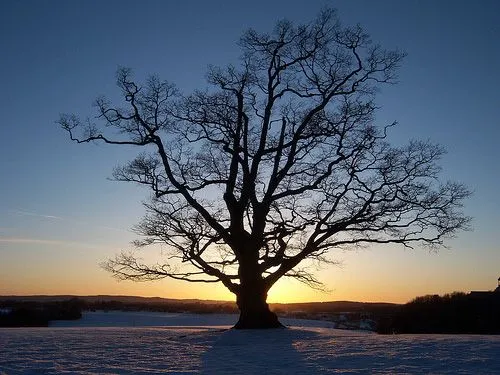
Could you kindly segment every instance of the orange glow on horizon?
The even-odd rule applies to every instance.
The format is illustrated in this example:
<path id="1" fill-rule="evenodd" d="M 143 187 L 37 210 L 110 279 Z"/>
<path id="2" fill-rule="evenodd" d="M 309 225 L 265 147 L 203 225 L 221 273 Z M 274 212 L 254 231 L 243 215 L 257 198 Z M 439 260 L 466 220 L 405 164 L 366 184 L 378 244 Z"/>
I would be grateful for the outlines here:
<path id="1" fill-rule="evenodd" d="M 328 292 L 314 290 L 295 280 L 288 278 L 281 279 L 272 287 L 268 294 L 268 303 L 288 303 L 342 301 L 406 303 L 416 297 L 428 294 L 444 294 L 456 291 L 485 290 L 495 289 L 497 273 L 494 278 L 487 274 L 477 273 L 471 268 L 465 278 L 459 263 L 447 269 L 454 261 L 453 253 L 443 252 L 429 255 L 418 252 L 399 251 L 392 248 L 341 254 L 346 266 L 326 268 L 317 271 L 316 276 L 323 281 Z M 208 284 L 190 283 L 172 280 L 164 280 L 152 282 L 134 282 L 128 281 L 118 282 L 107 272 L 96 266 L 101 261 L 108 255 L 97 250 L 85 252 L 77 248 L 62 252 L 53 246 L 38 245 L 35 250 L 26 244 L 26 248 L 19 246 L 15 258 L 2 258 L 3 268 L 0 274 L 0 295 L 122 295 L 179 299 L 189 299 L 235 301 L 235 296 L 221 284 Z M 45 262 L 57 253 L 57 261 Z M 110 249 L 111 254 L 116 250 Z"/>
<path id="2" fill-rule="evenodd" d="M 7 280 L 0 280 L 0 295 L 75 295 L 79 296 L 92 295 L 105 295 L 151 297 L 159 297 L 169 299 L 191 299 L 229 301 L 235 301 L 235 296 L 220 284 L 206 284 L 201 285 L 168 280 L 143 283 L 127 282 L 118 282 L 108 277 L 101 277 L 91 278 L 85 282 L 81 280 L 67 280 L 63 283 L 57 280 L 50 282 L 46 278 L 43 284 L 36 281 L 35 277 L 26 277 L 23 282 L 12 286 Z M 308 287 L 294 280 L 282 279 L 269 291 L 267 302 L 272 303 L 291 303 L 322 302 L 346 300 L 364 302 L 387 302 L 404 303 L 416 296 L 409 297 L 404 294 L 382 295 L 370 295 L 369 291 L 352 289 L 351 291 L 345 290 L 341 293 L 337 291 L 322 292 Z"/>

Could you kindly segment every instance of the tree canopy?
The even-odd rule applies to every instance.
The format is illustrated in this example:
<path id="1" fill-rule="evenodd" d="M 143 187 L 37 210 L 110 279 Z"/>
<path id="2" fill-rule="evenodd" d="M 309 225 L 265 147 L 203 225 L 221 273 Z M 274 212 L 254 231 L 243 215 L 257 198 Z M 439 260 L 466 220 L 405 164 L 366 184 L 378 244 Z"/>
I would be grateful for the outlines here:
<path id="1" fill-rule="evenodd" d="M 462 213 L 462 203 L 470 194 L 466 186 L 453 182 L 439 182 L 439 161 L 444 152 L 442 147 L 429 141 L 413 140 L 401 147 L 391 146 L 387 140 L 388 130 L 397 123 L 376 125 L 374 117 L 376 111 L 375 94 L 381 85 L 395 83 L 397 70 L 406 54 L 398 50 L 387 50 L 374 43 L 360 26 L 348 27 L 341 25 L 334 10 L 324 9 L 312 23 L 297 26 L 286 20 L 278 22 L 270 35 L 249 29 L 240 38 L 241 57 L 238 64 L 221 67 L 210 66 L 207 73 L 208 88 L 184 95 L 171 83 L 153 75 L 142 84 L 134 81 L 131 69 L 119 68 L 116 81 L 126 104 L 121 108 L 102 96 L 96 100 L 97 118 L 85 121 L 74 115 L 61 115 L 59 123 L 73 141 L 80 143 L 96 141 L 110 144 L 139 146 L 143 151 L 133 160 L 113 171 L 115 180 L 137 183 L 151 188 L 152 198 L 145 206 L 147 214 L 134 230 L 142 237 L 134 245 L 141 247 L 157 243 L 165 245 L 165 259 L 155 264 L 145 264 L 135 253 L 125 252 L 108 261 L 104 267 L 120 279 L 153 280 L 167 277 L 194 282 L 221 282 L 236 295 L 241 314 L 239 325 L 243 328 L 276 325 L 276 320 L 261 317 L 269 315 L 265 301 L 269 289 L 282 276 L 290 276 L 314 286 L 320 282 L 300 264 L 307 259 L 330 261 L 330 250 L 366 245 L 395 243 L 405 246 L 443 246 L 445 240 L 468 226 L 469 218 Z"/>

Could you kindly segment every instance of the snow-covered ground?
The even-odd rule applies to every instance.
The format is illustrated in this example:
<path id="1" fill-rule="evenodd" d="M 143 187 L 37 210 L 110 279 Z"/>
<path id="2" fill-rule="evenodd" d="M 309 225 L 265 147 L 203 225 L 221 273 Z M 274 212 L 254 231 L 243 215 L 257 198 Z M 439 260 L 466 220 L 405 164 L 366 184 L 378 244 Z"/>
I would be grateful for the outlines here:
<path id="1" fill-rule="evenodd" d="M 233 374 L 479 374 L 500 374 L 500 336 L 402 335 L 382 336 L 363 332 L 345 331 L 324 327 L 324 322 L 282 320 L 286 324 L 294 324 L 290 329 L 240 331 L 227 329 L 237 318 L 233 315 L 213 315 L 97 312 L 86 314 L 81 321 L 56 323 L 55 327 L 0 329 L 0 374 L 59 374 L 64 373 L 87 374 Z"/>
<path id="2" fill-rule="evenodd" d="M 53 327 L 132 327 L 169 326 L 182 327 L 187 326 L 191 327 L 195 326 L 200 327 L 222 327 L 229 328 L 237 322 L 238 318 L 238 314 L 201 314 L 179 313 L 162 313 L 142 311 L 136 312 L 130 312 L 112 311 L 106 312 L 98 311 L 96 312 L 84 312 L 82 319 L 73 321 L 54 321 L 49 324 Z M 316 320 L 286 319 L 279 319 L 284 324 L 288 326 L 302 326 L 332 328 L 335 327 L 334 323 Z"/>

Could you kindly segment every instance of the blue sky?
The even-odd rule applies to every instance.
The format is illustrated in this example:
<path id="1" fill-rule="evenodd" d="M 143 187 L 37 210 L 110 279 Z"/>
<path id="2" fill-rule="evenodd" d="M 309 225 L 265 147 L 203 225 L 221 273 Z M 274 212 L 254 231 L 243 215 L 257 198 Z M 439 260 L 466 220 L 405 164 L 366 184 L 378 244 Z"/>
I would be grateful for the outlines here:
<path id="1" fill-rule="evenodd" d="M 450 249 L 433 254 L 421 249 L 379 248 L 337 254 L 343 265 L 318 271 L 331 293 L 315 293 L 290 282 L 281 282 L 272 298 L 292 301 L 299 293 L 304 299 L 325 300 L 348 299 L 404 301 L 421 294 L 493 288 L 500 273 L 500 250 L 498 228 L 500 221 L 499 171 L 500 105 L 500 42 L 500 3 L 494 0 L 471 1 L 251 1 L 186 1 L 1 1 L 0 6 L 0 80 L 2 84 L 0 128 L 0 294 L 53 293 L 95 294 L 100 293 L 158 295 L 166 297 L 206 298 L 231 298 L 223 289 L 186 285 L 168 281 L 151 284 L 117 283 L 98 267 L 98 263 L 127 247 L 134 236 L 129 229 L 143 214 L 141 203 L 149 193 L 138 187 L 108 180 L 113 167 L 131 157 L 136 150 L 97 145 L 73 145 L 55 123 L 60 113 L 73 112 L 83 116 L 92 115 L 92 101 L 101 94 L 118 99 L 114 75 L 119 64 L 133 68 L 138 78 L 154 73 L 177 84 L 184 92 L 206 87 L 204 76 L 208 64 L 221 65 L 236 61 L 239 51 L 236 42 L 246 27 L 268 32 L 279 18 L 288 18 L 299 23 L 310 21 L 325 4 L 337 8 L 343 24 L 360 23 L 375 41 L 387 48 L 400 48 L 409 53 L 400 71 L 400 84 L 383 88 L 377 99 L 380 107 L 376 122 L 383 124 L 397 120 L 399 125 L 391 135 L 393 142 L 401 143 L 413 138 L 428 138 L 444 145 L 448 151 L 443 163 L 443 178 L 465 182 L 475 193 L 466 206 L 466 213 L 474 217 L 474 231 L 460 234 L 457 239 L 449 242 Z"/>

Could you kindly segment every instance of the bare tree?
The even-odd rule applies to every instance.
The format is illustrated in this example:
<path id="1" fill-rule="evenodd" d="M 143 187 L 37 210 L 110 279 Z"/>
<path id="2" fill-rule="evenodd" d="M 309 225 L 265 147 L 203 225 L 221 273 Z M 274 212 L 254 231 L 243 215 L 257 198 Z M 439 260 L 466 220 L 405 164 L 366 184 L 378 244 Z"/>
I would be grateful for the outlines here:
<path id="1" fill-rule="evenodd" d="M 330 250 L 373 244 L 397 243 L 407 247 L 426 245 L 433 247 L 443 246 L 443 241 L 468 225 L 469 219 L 461 211 L 462 203 L 470 193 L 463 185 L 451 182 L 440 184 L 438 162 L 444 151 L 441 147 L 428 142 L 412 141 L 404 147 L 392 147 L 387 141 L 387 132 L 394 124 L 378 127 L 374 124 L 374 94 L 380 85 L 395 82 L 395 73 L 404 56 L 401 51 L 388 51 L 373 43 L 361 27 L 343 27 L 333 11 L 326 8 L 311 24 L 295 26 L 290 21 L 279 21 L 270 35 L 248 30 L 240 40 L 242 55 L 239 66 L 210 67 L 208 74 L 209 89 L 185 96 L 179 93 L 173 85 L 152 75 L 142 86 L 133 81 L 130 69 L 118 69 L 117 80 L 127 108 L 115 107 L 105 98 L 96 99 L 98 125 L 89 120 L 85 122 L 73 115 L 62 115 L 58 122 L 77 143 L 100 141 L 108 144 L 141 146 L 145 150 L 132 161 L 114 171 L 115 179 L 147 185 L 154 194 L 146 206 L 147 214 L 135 230 L 144 237 L 134 245 L 164 244 L 167 251 L 165 259 L 157 264 L 145 264 L 132 253 L 122 253 L 104 265 L 119 279 L 154 280 L 168 277 L 193 282 L 222 282 L 236 297 L 241 314 L 236 328 L 280 327 L 277 316 L 269 310 L 266 300 L 269 289 L 283 276 L 293 277 L 313 286 L 320 283 L 303 265 L 308 258 L 328 262 Z"/>

